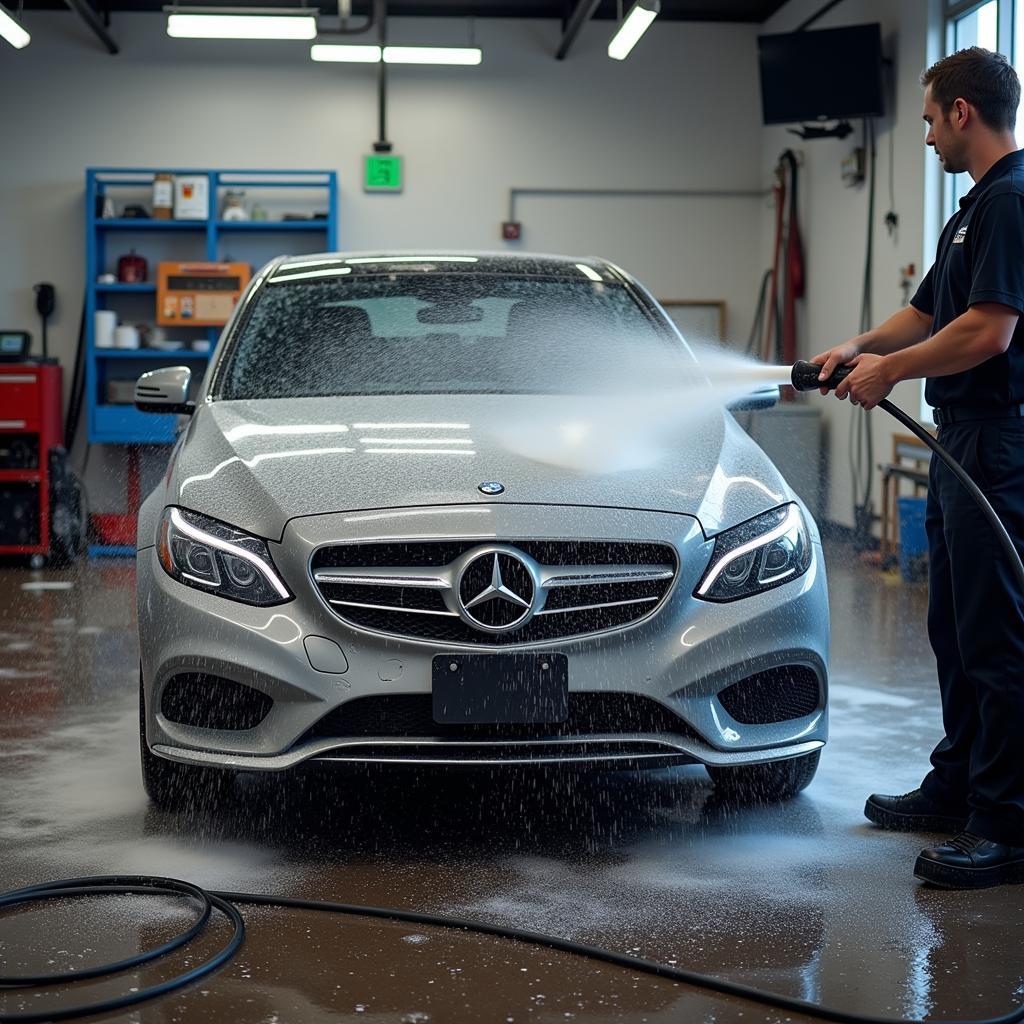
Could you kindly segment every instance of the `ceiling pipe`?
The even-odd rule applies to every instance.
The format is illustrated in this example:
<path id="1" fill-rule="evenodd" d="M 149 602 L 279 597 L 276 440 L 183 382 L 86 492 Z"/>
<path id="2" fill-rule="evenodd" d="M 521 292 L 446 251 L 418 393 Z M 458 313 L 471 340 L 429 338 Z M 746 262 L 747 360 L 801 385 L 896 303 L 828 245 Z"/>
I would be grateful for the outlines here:
<path id="1" fill-rule="evenodd" d="M 117 55 L 120 51 L 119 46 L 107 30 L 96 11 L 87 0 L 65 0 L 69 9 L 78 15 L 99 39 L 111 55 Z"/>
<path id="2" fill-rule="evenodd" d="M 561 42 L 555 56 L 557 60 L 564 60 L 568 54 L 577 36 L 585 23 L 591 19 L 599 4 L 600 0 L 579 0 L 565 28 Z"/>
<path id="3" fill-rule="evenodd" d="M 378 65 L 378 139 L 373 145 L 374 151 L 378 153 L 390 153 L 393 147 L 387 137 L 387 63 L 383 58 L 383 54 L 386 43 L 386 21 L 387 13 L 386 6 L 387 0 L 373 0 L 373 10 L 371 18 L 376 18 L 378 30 L 378 41 L 381 51 L 382 58 Z"/>
<path id="4" fill-rule="evenodd" d="M 339 23 L 338 27 L 325 29 L 318 26 L 318 36 L 338 36 L 359 35 L 371 31 L 378 19 L 378 5 L 377 0 L 372 0 L 369 12 L 363 22 L 355 27 L 349 27 L 348 22 L 352 14 L 352 0 L 338 0 L 338 13 Z"/>

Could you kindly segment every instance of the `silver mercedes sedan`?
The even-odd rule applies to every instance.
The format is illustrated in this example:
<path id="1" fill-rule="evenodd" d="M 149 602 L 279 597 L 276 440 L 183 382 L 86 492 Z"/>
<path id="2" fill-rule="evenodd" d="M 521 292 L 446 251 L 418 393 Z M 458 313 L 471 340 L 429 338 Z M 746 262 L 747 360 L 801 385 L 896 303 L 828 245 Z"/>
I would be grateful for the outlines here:
<path id="1" fill-rule="evenodd" d="M 560 411 L 584 401 L 612 415 L 618 406 L 606 383 L 662 366 L 700 367 L 699 359 L 643 285 L 605 260 L 528 255 L 382 253 L 279 258 L 258 272 L 226 327 L 202 382 L 178 366 L 147 373 L 137 382 L 136 406 L 146 412 L 178 414 L 181 427 L 166 474 L 139 511 L 137 555 L 141 756 L 146 791 L 156 804 L 170 808 L 207 791 L 226 792 L 235 772 L 275 772 L 341 762 L 450 766 L 576 765 L 610 768 L 702 764 L 725 795 L 790 798 L 812 781 L 827 734 L 828 605 L 821 541 L 810 513 L 726 408 L 714 404 L 696 425 L 681 423 L 655 454 L 601 471 L 545 457 L 515 439 L 556 433 Z"/>

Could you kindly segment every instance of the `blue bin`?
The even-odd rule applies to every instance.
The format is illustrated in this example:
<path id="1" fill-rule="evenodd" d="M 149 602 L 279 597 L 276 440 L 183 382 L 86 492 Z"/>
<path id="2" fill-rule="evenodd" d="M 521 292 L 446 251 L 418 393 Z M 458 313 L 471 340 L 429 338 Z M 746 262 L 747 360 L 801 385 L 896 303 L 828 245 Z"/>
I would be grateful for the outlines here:
<path id="1" fill-rule="evenodd" d="M 927 578 L 927 538 L 925 526 L 926 506 L 928 500 L 924 497 L 900 497 L 897 499 L 899 520 L 899 560 L 900 572 L 903 579 L 910 582 L 917 582 Z"/>

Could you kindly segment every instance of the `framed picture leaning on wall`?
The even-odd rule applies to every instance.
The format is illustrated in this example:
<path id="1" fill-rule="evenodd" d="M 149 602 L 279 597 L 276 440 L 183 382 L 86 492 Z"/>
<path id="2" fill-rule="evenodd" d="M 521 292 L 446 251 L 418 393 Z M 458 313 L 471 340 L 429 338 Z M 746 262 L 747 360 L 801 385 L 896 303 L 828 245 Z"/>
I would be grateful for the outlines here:
<path id="1" fill-rule="evenodd" d="M 693 342 L 708 342 L 721 344 L 725 340 L 726 324 L 726 302 L 722 300 L 697 300 L 659 299 L 660 303 L 686 339 Z"/>

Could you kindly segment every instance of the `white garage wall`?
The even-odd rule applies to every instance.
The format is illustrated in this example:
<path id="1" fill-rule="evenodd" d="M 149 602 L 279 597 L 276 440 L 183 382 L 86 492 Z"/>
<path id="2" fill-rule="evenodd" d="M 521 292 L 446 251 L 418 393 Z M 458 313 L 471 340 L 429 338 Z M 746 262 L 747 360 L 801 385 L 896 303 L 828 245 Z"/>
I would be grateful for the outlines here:
<path id="1" fill-rule="evenodd" d="M 52 347 L 70 375 L 83 286 L 83 173 L 86 165 L 336 168 L 340 178 L 340 245 L 345 248 L 404 247 L 503 248 L 498 225 L 505 218 L 509 186 L 758 189 L 763 185 L 755 26 L 660 23 L 623 64 L 609 60 L 604 51 L 613 25 L 602 21 L 587 25 L 566 62 L 552 59 L 561 31 L 556 21 L 477 20 L 474 33 L 486 59 L 478 69 L 392 68 L 388 133 L 407 162 L 407 189 L 398 196 L 361 193 L 361 158 L 376 136 L 376 76 L 372 67 L 312 64 L 306 44 L 169 40 L 160 15 L 116 15 L 111 28 L 123 51 L 111 58 L 69 13 L 28 13 L 25 19 L 34 39 L 27 49 L 0 53 L 0 96 L 5 150 L 0 169 L 0 325 L 37 329 L 31 284 L 44 279 L 57 284 L 61 304 L 51 332 Z M 523 198 L 517 208 L 524 227 L 523 249 L 604 255 L 637 274 L 660 298 L 727 299 L 732 331 L 744 337 L 749 328 L 761 265 L 759 247 L 762 200 Z M 468 27 L 464 20 L 398 20 L 389 25 L 392 42 L 465 44 Z"/>
<path id="2" fill-rule="evenodd" d="M 938 176 L 934 158 L 924 145 L 919 74 L 937 54 L 937 38 L 929 38 L 929 26 L 940 23 L 926 0 L 845 0 L 814 25 L 814 29 L 878 21 L 883 25 L 883 51 L 894 60 L 894 103 L 888 116 L 878 122 L 878 178 L 875 221 L 874 320 L 878 324 L 902 305 L 899 268 L 914 262 L 918 280 L 932 261 L 935 240 Z M 799 339 L 801 353 L 805 358 L 858 333 L 866 235 L 868 187 L 846 188 L 840 178 L 840 162 L 861 139 L 859 133 L 844 140 L 801 141 L 777 126 L 763 129 L 763 169 L 769 175 L 781 151 L 788 147 L 802 151 L 801 222 L 808 268 Z M 854 417 L 865 414 L 846 403 L 812 397 L 806 401 L 822 401 L 829 438 L 831 485 L 829 490 L 828 519 L 852 526 L 853 491 L 847 451 Z M 791 0 L 765 23 L 764 32 L 790 32 L 823 5 L 819 0 Z M 871 415 L 876 463 L 890 461 L 892 434 L 907 432 L 882 412 Z M 893 401 L 915 416 L 920 409 L 920 384 L 906 381 L 894 390 Z M 899 216 L 898 234 L 890 238 L 883 221 L 889 206 L 890 165 L 894 176 L 895 208 Z M 770 215 L 763 220 L 765 250 L 769 252 L 775 224 Z M 874 496 L 875 512 L 880 510 L 880 477 L 876 470 Z"/>
<path id="3" fill-rule="evenodd" d="M 337 168 L 342 186 L 340 239 L 342 247 L 508 247 L 497 237 L 511 186 L 758 189 L 768 185 L 777 154 L 791 144 L 803 151 L 802 216 L 808 264 L 808 293 L 801 316 L 801 354 L 808 355 L 857 331 L 867 195 L 842 186 L 838 167 L 854 140 L 803 143 L 779 128 L 761 127 L 755 41 L 758 31 L 788 31 L 820 6 L 819 0 L 790 0 L 764 27 L 659 22 L 625 63 L 611 62 L 603 53 L 612 25 L 599 21 L 586 26 L 567 62 L 554 61 L 558 22 L 478 20 L 474 29 L 486 62 L 477 69 L 395 68 L 391 76 L 389 133 L 407 163 L 407 189 L 401 196 L 363 195 L 359 164 L 376 133 L 375 73 L 371 68 L 312 64 L 303 45 L 168 40 L 161 16 L 118 15 L 112 28 L 124 51 L 111 58 L 69 13 L 28 13 L 34 43 L 23 51 L 4 50 L 0 64 L 0 118 L 6 140 L 0 182 L 0 326 L 37 328 L 31 285 L 42 279 L 57 283 L 61 302 L 51 330 L 51 347 L 70 371 L 83 286 L 82 175 L 86 164 Z M 516 207 L 524 226 L 523 249 L 604 255 L 633 271 L 663 298 L 725 298 L 732 340 L 745 340 L 760 274 L 769 261 L 772 215 L 768 199 L 522 198 Z M 922 239 L 935 229 L 926 219 L 925 174 L 938 178 L 922 144 L 918 74 L 928 59 L 928 0 L 846 0 L 817 23 L 820 28 L 879 19 L 896 66 L 895 115 L 880 122 L 875 267 L 875 320 L 899 307 L 898 267 L 909 262 L 927 265 Z M 831 478 L 828 518 L 852 523 L 852 492 L 847 456 L 852 410 L 846 403 L 822 402 L 830 434 Z M 465 43 L 468 25 L 463 20 L 404 20 L 390 26 L 393 41 Z M 881 222 L 888 205 L 889 133 L 894 131 L 898 236 L 890 240 Z M 872 414 L 877 461 L 887 459 L 893 427 L 884 415 Z M 904 383 L 893 397 L 908 410 L 918 408 L 917 386 Z M 98 507 L 117 506 L 118 485 L 106 497 L 93 496 Z M 91 475 L 114 466 L 102 458 L 91 464 Z"/>

